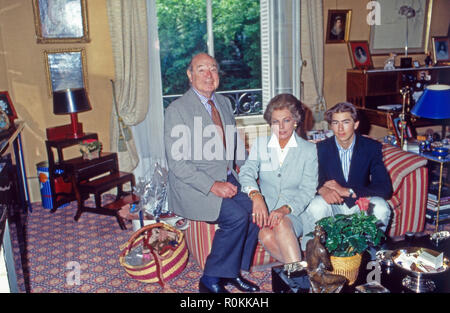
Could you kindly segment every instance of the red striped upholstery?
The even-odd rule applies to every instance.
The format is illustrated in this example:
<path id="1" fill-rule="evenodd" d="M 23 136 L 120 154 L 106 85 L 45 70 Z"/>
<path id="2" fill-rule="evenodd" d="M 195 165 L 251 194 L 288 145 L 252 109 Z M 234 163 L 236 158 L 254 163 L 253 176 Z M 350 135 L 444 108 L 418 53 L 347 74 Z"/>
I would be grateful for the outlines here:
<path id="1" fill-rule="evenodd" d="M 423 230 L 425 221 L 425 213 L 427 197 L 428 181 L 428 171 L 426 167 L 427 160 L 415 154 L 406 152 L 394 146 L 383 144 L 383 160 L 390 175 L 393 185 L 394 194 L 388 202 L 393 211 L 393 217 L 391 226 L 388 232 L 388 236 L 397 236 L 402 235 L 407 232 L 419 232 Z M 185 236 L 188 248 L 192 256 L 203 270 L 206 259 L 209 254 L 217 225 L 196 221 L 190 221 L 190 225 L 185 232 Z M 275 264 L 276 260 L 269 255 L 264 249 L 262 245 L 258 242 L 253 261 L 252 270 L 258 270 L 258 267 Z"/>
<path id="2" fill-rule="evenodd" d="M 192 257 L 196 260 L 202 270 L 205 264 L 206 259 L 209 254 L 217 225 L 198 221 L 190 221 L 189 227 L 185 230 L 185 234 L 187 245 Z M 259 242 L 256 248 L 251 270 L 256 270 L 262 266 L 276 263 L 276 260 L 269 255 Z"/>
<path id="3" fill-rule="evenodd" d="M 384 144 L 382 149 L 384 162 L 391 178 L 394 192 L 392 197 L 388 202 L 393 211 L 392 223 L 388 233 L 389 236 L 400 236 L 407 232 L 419 232 L 423 230 L 424 226 L 428 184 L 428 171 L 426 167 L 427 161 L 426 159 L 416 154 L 406 152 L 392 145 Z"/>

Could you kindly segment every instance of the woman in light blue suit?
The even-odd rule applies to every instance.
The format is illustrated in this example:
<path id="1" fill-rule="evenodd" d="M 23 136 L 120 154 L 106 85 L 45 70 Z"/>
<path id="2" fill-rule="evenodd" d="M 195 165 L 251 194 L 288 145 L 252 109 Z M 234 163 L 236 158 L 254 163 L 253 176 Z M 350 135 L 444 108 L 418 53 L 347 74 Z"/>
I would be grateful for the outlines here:
<path id="1" fill-rule="evenodd" d="M 298 137 L 295 131 L 300 123 L 303 112 L 301 102 L 291 94 L 281 94 L 274 97 L 269 103 L 264 114 L 264 118 L 271 126 L 272 136 L 258 137 L 252 146 L 247 160 L 240 170 L 239 177 L 243 192 L 248 194 L 253 203 L 253 220 L 260 228 L 259 239 L 272 256 L 281 262 L 286 263 L 301 261 L 301 255 L 298 237 L 302 235 L 302 213 L 315 195 L 318 182 L 318 166 L 316 145 Z"/>

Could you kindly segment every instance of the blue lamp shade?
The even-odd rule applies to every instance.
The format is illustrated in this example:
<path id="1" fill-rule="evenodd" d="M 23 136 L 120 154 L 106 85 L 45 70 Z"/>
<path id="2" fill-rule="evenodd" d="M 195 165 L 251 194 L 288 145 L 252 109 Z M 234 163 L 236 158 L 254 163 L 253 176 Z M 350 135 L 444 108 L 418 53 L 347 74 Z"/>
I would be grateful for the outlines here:
<path id="1" fill-rule="evenodd" d="M 411 111 L 411 113 L 419 117 L 433 119 L 446 119 L 450 118 L 450 85 L 429 85 L 424 92 L 414 107 Z"/>

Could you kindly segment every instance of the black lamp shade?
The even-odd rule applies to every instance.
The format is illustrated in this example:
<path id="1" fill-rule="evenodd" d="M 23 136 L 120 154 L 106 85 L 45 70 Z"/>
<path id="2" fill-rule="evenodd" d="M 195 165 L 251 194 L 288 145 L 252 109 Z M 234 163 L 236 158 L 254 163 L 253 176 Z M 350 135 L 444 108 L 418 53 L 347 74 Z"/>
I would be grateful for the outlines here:
<path id="1" fill-rule="evenodd" d="M 75 88 L 71 89 L 67 89 L 55 91 L 53 92 L 53 96 L 54 114 L 64 114 L 77 113 L 87 111 L 92 109 L 85 89 L 83 88 Z"/>

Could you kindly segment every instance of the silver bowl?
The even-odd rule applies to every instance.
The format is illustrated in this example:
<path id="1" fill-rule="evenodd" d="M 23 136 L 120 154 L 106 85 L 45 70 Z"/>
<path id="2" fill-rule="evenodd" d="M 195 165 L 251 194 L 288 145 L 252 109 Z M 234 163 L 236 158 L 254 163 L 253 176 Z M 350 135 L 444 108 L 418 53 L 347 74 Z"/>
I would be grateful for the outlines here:
<path id="1" fill-rule="evenodd" d="M 425 251 L 430 254 L 436 256 L 441 253 L 427 248 L 415 247 L 408 247 L 405 248 L 394 250 L 391 256 L 394 267 L 402 273 L 406 275 L 402 281 L 403 286 L 414 292 L 418 293 L 427 292 L 431 292 L 435 290 L 435 285 L 433 279 L 439 275 L 443 275 L 445 273 L 449 270 L 449 259 L 444 256 L 443 263 L 443 267 L 435 272 L 422 272 L 417 269 L 409 269 L 404 267 L 397 262 L 396 258 L 404 251 L 411 254 L 415 253 L 420 250 Z"/>

